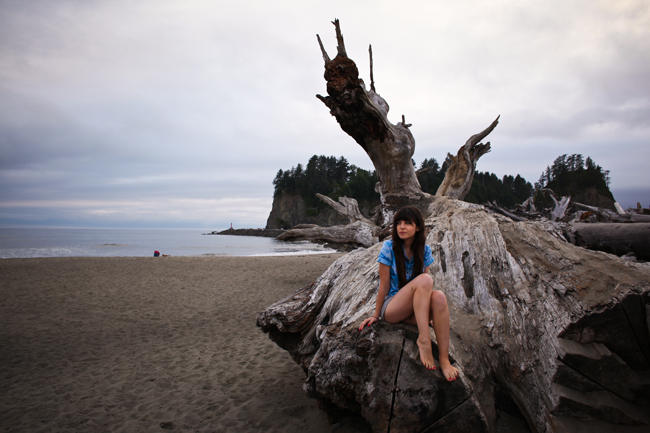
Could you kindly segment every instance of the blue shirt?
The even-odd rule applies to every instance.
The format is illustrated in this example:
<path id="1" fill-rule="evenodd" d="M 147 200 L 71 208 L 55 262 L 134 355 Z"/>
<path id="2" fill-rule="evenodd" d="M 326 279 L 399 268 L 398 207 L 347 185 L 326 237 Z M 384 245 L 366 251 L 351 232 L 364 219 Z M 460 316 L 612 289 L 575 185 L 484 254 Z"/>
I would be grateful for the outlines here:
<path id="1" fill-rule="evenodd" d="M 396 266 L 396 262 L 393 251 L 393 240 L 389 240 L 384 242 L 377 261 L 390 267 L 390 288 L 388 296 L 393 296 L 400 290 Z M 423 271 L 434 262 L 430 247 L 425 244 L 424 259 L 424 266 L 422 270 Z M 410 279 L 413 272 L 414 262 L 413 256 L 410 260 L 405 256 L 405 272 L 407 281 Z"/>

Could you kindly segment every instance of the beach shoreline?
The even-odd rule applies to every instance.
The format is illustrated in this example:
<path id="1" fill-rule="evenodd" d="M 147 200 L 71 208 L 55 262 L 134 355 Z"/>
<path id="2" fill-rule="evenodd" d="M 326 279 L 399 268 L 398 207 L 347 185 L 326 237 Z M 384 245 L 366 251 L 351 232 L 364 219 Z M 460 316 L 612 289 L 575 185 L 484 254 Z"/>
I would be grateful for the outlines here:
<path id="1" fill-rule="evenodd" d="M 332 432 L 332 428 L 315 401 L 306 397 L 301 387 L 306 376 L 286 352 L 274 344 L 255 324 L 260 310 L 314 281 L 341 253 L 298 256 L 228 257 L 111 257 L 0 259 L 0 294 L 3 300 L 0 310 L 0 392 L 1 396 L 0 419 L 5 432 L 85 431 L 110 432 L 164 431 L 221 432 L 295 431 Z M 352 422 L 339 427 L 338 432 L 364 431 Z"/>

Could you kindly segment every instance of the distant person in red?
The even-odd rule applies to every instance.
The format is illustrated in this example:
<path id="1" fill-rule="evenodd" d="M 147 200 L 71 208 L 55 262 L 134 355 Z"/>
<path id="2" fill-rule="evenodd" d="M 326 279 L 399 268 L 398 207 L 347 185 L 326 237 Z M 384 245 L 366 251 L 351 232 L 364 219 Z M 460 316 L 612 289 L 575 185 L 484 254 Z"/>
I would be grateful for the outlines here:
<path id="1" fill-rule="evenodd" d="M 160 256 L 160 252 L 158 251 L 154 251 L 153 257 L 154 255 L 154 257 L 158 257 Z"/>

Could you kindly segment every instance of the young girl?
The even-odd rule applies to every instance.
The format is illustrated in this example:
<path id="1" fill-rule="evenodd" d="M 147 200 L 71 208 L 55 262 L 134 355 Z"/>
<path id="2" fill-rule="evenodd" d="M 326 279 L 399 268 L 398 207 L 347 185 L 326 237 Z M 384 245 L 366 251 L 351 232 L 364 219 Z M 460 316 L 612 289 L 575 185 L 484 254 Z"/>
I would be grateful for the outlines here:
<path id="1" fill-rule="evenodd" d="M 445 294 L 438 290 L 433 291 L 433 280 L 429 274 L 429 266 L 434 262 L 430 247 L 426 245 L 424 221 L 419 210 L 413 207 L 404 207 L 396 213 L 393 220 L 392 239 L 385 242 L 378 257 L 380 282 L 374 315 L 362 321 L 359 331 L 381 319 L 391 323 L 404 322 L 418 326 L 419 336 L 417 341 L 421 361 L 427 369 L 435 369 L 428 324 L 432 324 L 437 338 L 441 369 L 445 378 L 450 381 L 457 378 L 458 370 L 450 364 L 448 355 L 449 341 L 449 313 Z"/>

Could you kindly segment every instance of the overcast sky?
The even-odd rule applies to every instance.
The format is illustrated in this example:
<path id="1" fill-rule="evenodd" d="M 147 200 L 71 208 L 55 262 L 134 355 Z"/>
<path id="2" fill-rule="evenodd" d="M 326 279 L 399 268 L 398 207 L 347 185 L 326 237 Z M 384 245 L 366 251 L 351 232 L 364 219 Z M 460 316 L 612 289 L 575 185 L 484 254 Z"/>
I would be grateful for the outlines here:
<path id="1" fill-rule="evenodd" d="M 274 177 L 278 169 L 288 169 L 316 154 L 343 156 L 359 167 L 373 169 L 369 157 L 339 126 L 315 94 L 326 94 L 322 59 L 315 35 L 319 33 L 331 57 L 337 53 L 333 19 L 340 18 L 348 55 L 355 60 L 365 81 L 369 83 L 368 44 L 373 46 L 375 87 L 390 105 L 389 119 L 396 124 L 404 113 L 416 140 L 415 161 L 433 157 L 440 162 L 501 114 L 500 126 L 488 137 L 493 150 L 481 158 L 476 169 L 502 175 L 520 174 L 533 184 L 558 155 L 581 153 L 611 172 L 611 189 L 622 206 L 650 205 L 650 5 L 647 0 L 441 1 L 230 1 L 104 0 L 0 1 L 0 227 L 27 226 L 190 228 L 263 227 L 271 209 Z"/>

